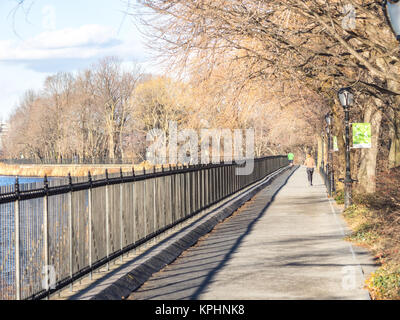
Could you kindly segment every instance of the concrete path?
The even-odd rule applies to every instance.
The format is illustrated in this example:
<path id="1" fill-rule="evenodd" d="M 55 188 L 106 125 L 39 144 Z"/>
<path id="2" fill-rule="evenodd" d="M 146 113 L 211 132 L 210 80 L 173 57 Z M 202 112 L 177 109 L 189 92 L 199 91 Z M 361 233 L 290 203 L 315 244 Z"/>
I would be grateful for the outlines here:
<path id="1" fill-rule="evenodd" d="M 342 239 L 347 231 L 343 221 L 326 195 L 326 190 L 318 173 L 314 173 L 314 186 L 308 186 L 305 168 L 299 168 L 293 174 L 289 171 L 278 178 L 254 197 L 232 216 L 220 224 L 193 247 L 184 252 L 177 260 L 154 275 L 140 288 L 128 298 L 132 300 L 143 299 L 194 299 L 198 300 L 207 299 L 247 300 L 288 299 L 369 299 L 368 292 L 363 288 L 365 279 L 374 268 L 373 261 L 369 254 L 362 249 L 353 247 Z"/>

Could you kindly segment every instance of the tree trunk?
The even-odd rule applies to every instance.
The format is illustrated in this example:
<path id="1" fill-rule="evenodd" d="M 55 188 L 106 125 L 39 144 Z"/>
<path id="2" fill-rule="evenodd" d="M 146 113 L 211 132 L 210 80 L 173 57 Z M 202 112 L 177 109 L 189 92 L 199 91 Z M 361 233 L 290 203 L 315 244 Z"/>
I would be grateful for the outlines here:
<path id="1" fill-rule="evenodd" d="M 381 101 L 377 99 L 374 99 L 376 106 L 369 104 L 367 105 L 364 116 L 364 123 L 371 123 L 371 131 L 372 136 L 371 145 L 371 149 L 365 149 L 361 150 L 360 162 L 360 166 L 358 172 L 358 185 L 360 192 L 371 193 L 375 192 L 376 188 L 376 172 L 377 158 L 379 146 L 379 138 L 382 116 L 382 111 L 375 107 L 381 105 Z"/>
<path id="2" fill-rule="evenodd" d="M 108 135 L 108 141 L 109 153 L 109 157 L 110 159 L 114 159 L 115 157 L 115 150 L 114 135 L 112 130 L 111 129 Z"/>
<path id="3" fill-rule="evenodd" d="M 391 141 L 391 145 L 388 162 L 389 168 L 393 168 L 399 166 L 400 166 L 400 113 L 399 109 L 400 105 L 400 97 L 396 96 L 394 99 L 394 105 L 392 106 L 393 112 L 393 121 L 391 127 L 390 133 Z M 394 91 L 398 92 L 400 89 L 400 84 L 396 82 L 392 81 L 388 81 L 388 88 Z M 395 66 L 391 66 L 392 72 L 399 73 L 400 69 L 398 65 L 393 65 Z"/>
<path id="4" fill-rule="evenodd" d="M 391 145 L 389 155 L 389 168 L 393 168 L 399 166 L 400 166 L 400 112 L 396 111 L 394 111 L 393 115 L 394 113 L 393 123 L 390 130 Z"/>

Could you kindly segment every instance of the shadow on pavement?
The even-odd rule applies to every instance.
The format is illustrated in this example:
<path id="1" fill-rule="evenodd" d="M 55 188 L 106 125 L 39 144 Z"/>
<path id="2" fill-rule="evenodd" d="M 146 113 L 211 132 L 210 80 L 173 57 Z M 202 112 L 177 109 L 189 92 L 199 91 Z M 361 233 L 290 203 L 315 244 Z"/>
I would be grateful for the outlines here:
<path id="1" fill-rule="evenodd" d="M 257 215 L 254 219 L 252 214 L 250 223 L 246 227 L 244 232 L 239 236 L 230 248 L 218 265 L 209 272 L 201 284 L 197 288 L 195 292 L 190 296 L 190 299 L 197 300 L 202 292 L 213 279 L 220 269 L 222 269 L 229 260 L 232 254 L 237 250 L 241 243 L 247 235 L 251 232 L 258 220 L 262 218 L 265 214 L 267 209 L 274 201 L 276 196 L 280 191 L 287 183 L 291 177 L 298 168 L 296 166 L 290 173 L 285 180 L 273 194 L 270 200 L 265 205 L 262 209 L 255 213 Z M 248 220 L 249 217 L 244 217 L 244 220 Z"/>
<path id="2" fill-rule="evenodd" d="M 130 300 L 171 299 L 171 300 L 188 299 L 197 300 L 207 287 L 213 280 L 215 276 L 226 264 L 237 250 L 244 239 L 253 229 L 256 223 L 264 216 L 267 209 L 274 201 L 276 196 L 286 184 L 298 167 L 294 167 L 289 171 L 287 176 L 283 175 L 267 186 L 271 188 L 271 193 L 262 205 L 256 205 L 251 200 L 242 207 L 249 213 L 231 216 L 217 226 L 212 232 L 208 234 L 195 245 L 186 251 L 174 262 L 159 272 L 155 274 L 144 284 L 129 297 Z"/>

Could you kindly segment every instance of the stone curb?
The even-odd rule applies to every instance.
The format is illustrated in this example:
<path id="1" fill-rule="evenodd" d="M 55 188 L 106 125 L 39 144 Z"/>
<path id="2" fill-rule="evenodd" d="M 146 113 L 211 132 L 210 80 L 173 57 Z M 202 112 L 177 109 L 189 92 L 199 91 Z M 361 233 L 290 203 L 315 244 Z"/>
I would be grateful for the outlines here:
<path id="1" fill-rule="evenodd" d="M 127 262 L 118 273 L 125 273 L 121 276 L 116 275 L 109 277 L 108 283 L 100 284 L 90 289 L 83 290 L 83 293 L 78 293 L 69 299 L 78 300 L 119 300 L 127 298 L 130 294 L 136 290 L 154 274 L 175 260 L 187 249 L 194 245 L 200 238 L 208 233 L 218 224 L 230 216 L 244 204 L 251 199 L 262 189 L 271 183 L 274 179 L 287 171 L 294 171 L 298 166 L 284 168 L 282 171 L 270 177 L 265 178 L 259 185 L 237 197 L 239 199 L 232 200 L 214 212 L 209 213 L 171 237 L 164 240 L 154 248 L 151 248 L 140 257 L 136 258 L 131 262 Z M 99 288 L 105 285 L 105 288 Z"/>

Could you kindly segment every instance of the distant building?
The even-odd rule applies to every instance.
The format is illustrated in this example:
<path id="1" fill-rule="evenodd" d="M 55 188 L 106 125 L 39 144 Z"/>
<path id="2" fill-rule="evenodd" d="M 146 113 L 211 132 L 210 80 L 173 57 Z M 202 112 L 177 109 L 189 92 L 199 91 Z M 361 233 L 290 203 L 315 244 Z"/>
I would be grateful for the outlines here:
<path id="1" fill-rule="evenodd" d="M 3 148 L 3 138 L 5 137 L 8 132 L 9 127 L 7 123 L 3 122 L 0 122 L 0 153 L 2 152 Z"/>

